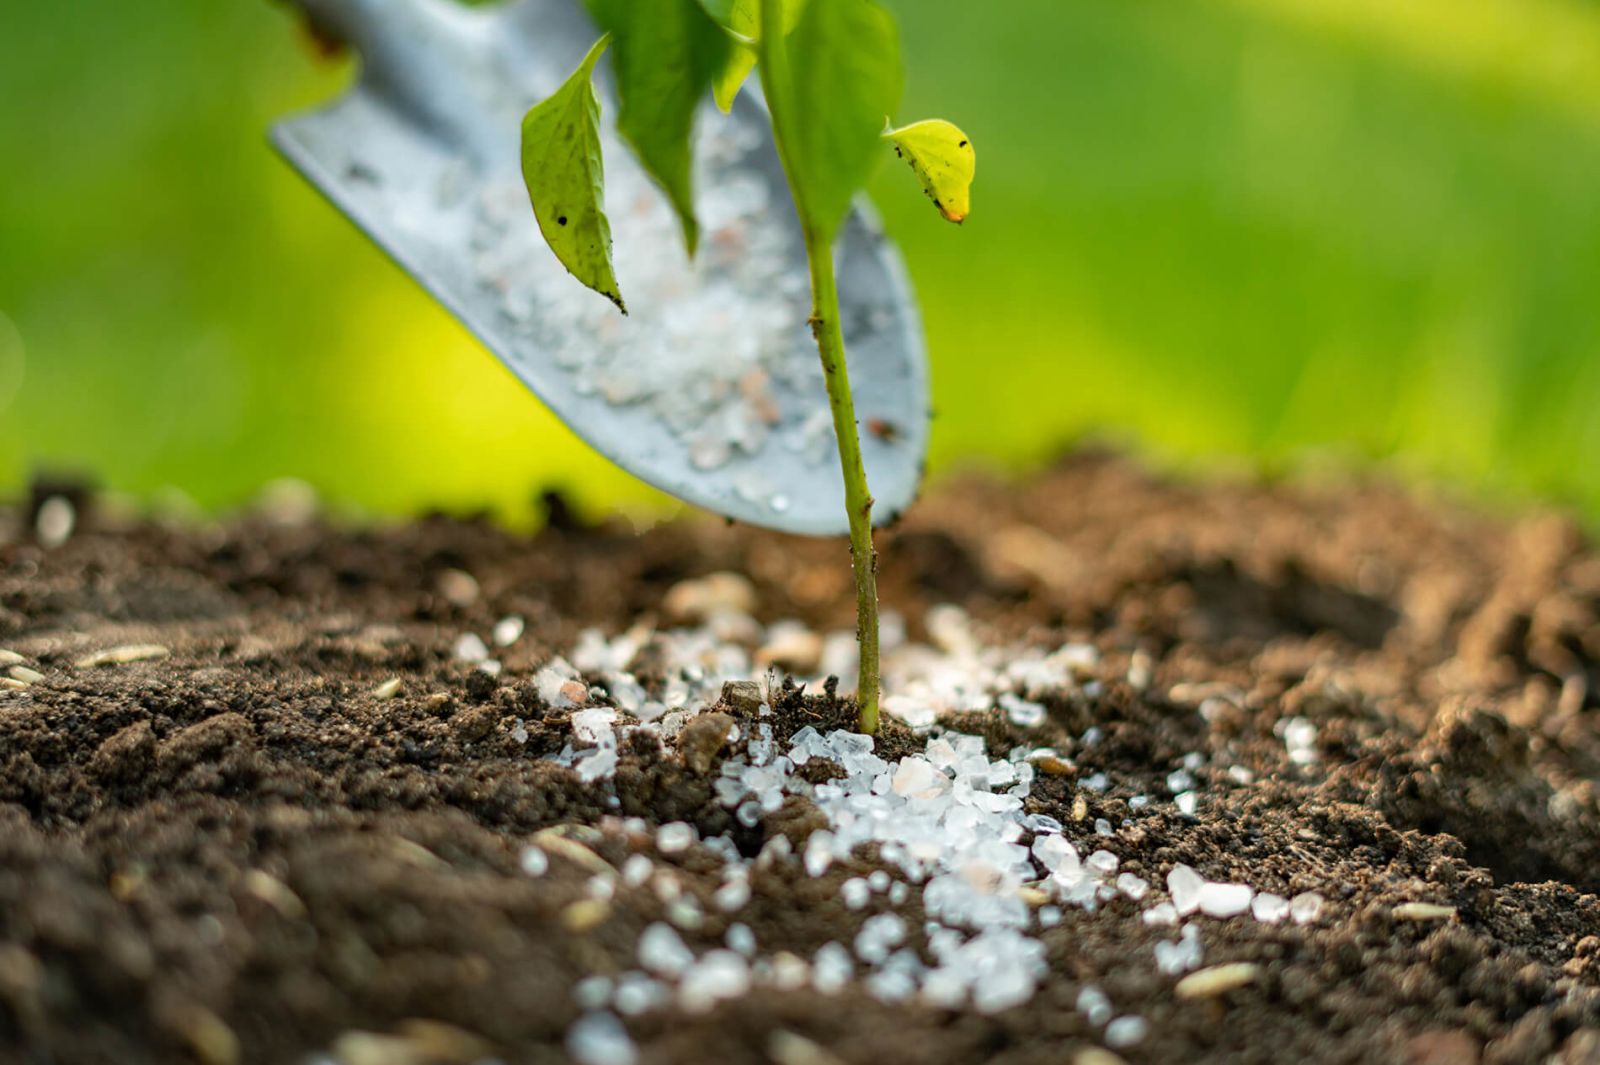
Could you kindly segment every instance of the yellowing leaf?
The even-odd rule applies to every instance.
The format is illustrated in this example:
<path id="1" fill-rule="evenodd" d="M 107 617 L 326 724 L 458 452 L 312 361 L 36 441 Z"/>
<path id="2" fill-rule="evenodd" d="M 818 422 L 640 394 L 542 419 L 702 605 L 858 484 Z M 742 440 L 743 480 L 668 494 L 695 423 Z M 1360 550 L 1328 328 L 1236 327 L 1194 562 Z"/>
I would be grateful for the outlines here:
<path id="1" fill-rule="evenodd" d="M 611 254 L 611 235 L 603 198 L 604 173 L 599 133 L 599 102 L 591 82 L 595 65 L 610 39 L 602 36 L 567 81 L 555 93 L 529 110 L 523 120 L 521 153 L 523 174 L 540 232 L 563 265 L 584 285 L 603 295 L 626 313 L 616 280 Z"/>
<path id="2" fill-rule="evenodd" d="M 896 153 L 908 162 L 928 195 L 945 219 L 957 223 L 962 222 L 970 211 L 970 189 L 975 173 L 975 152 L 969 139 L 958 127 L 945 120 L 934 119 L 917 122 L 902 128 L 888 130 L 882 135 L 893 142 Z"/>

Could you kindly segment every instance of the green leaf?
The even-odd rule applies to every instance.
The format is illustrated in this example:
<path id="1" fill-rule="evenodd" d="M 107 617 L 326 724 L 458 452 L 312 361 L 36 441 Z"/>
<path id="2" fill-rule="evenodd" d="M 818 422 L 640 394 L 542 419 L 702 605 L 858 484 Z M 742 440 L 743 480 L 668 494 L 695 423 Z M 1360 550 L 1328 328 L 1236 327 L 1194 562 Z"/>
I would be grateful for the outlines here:
<path id="1" fill-rule="evenodd" d="M 691 136 L 697 105 L 728 57 L 734 43 L 695 0 L 588 0 L 588 7 L 599 25 L 614 36 L 614 66 L 619 102 L 618 130 L 633 148 L 644 168 L 664 190 L 681 220 L 686 248 L 693 257 L 698 239 L 698 225 L 694 214 Z"/>
<path id="2" fill-rule="evenodd" d="M 522 132 L 522 169 L 537 222 L 548 245 L 567 269 L 586 286 L 604 295 L 626 314 L 611 259 L 611 235 L 603 198 L 604 173 L 599 133 L 600 107 L 591 80 L 595 65 L 610 39 L 602 36 L 564 84 L 552 95 L 532 108 L 524 117 Z"/>
<path id="3" fill-rule="evenodd" d="M 759 0 L 699 0 L 706 12 L 736 38 L 726 63 L 713 79 L 713 93 L 718 107 L 724 113 L 730 113 L 734 99 L 757 62 L 757 51 L 753 43 L 759 36 L 760 14 Z M 782 0 L 784 33 L 789 34 L 797 23 L 803 11 L 805 0 Z"/>
<path id="4" fill-rule="evenodd" d="M 887 129 L 882 135 L 893 142 L 897 154 L 908 162 L 920 181 L 924 190 L 946 220 L 960 224 L 970 212 L 970 189 L 975 173 L 975 151 L 967 135 L 952 123 L 938 118 L 917 122 L 899 129 Z"/>
<path id="5" fill-rule="evenodd" d="M 753 28 L 758 20 L 758 0 L 698 0 L 703 10 L 720 25 L 729 30 L 750 38 L 754 37 Z"/>
<path id="6" fill-rule="evenodd" d="M 713 96 L 717 106 L 725 114 L 731 112 L 733 101 L 757 62 L 757 54 L 753 43 L 758 35 L 759 23 L 759 0 L 698 0 L 707 14 L 734 37 L 729 53 L 722 67 L 713 77 Z"/>
<path id="7" fill-rule="evenodd" d="M 760 44 L 764 88 L 802 221 L 830 243 L 847 214 L 853 195 L 864 185 L 879 157 L 881 129 L 899 101 L 903 81 L 896 30 L 888 13 L 871 0 L 808 0 L 792 33 L 786 38 L 763 35 Z"/>
<path id="8" fill-rule="evenodd" d="M 713 96 L 718 107 L 724 114 L 731 113 L 733 102 L 748 76 L 758 62 L 755 48 L 740 42 L 735 42 L 727 61 L 713 79 Z"/>
<path id="9" fill-rule="evenodd" d="M 749 43 L 753 43 L 759 37 L 760 13 L 760 0 L 699 0 L 700 5 L 710 17 L 725 29 Z M 782 16 L 785 35 L 791 33 L 803 12 L 806 0 L 782 0 Z"/>

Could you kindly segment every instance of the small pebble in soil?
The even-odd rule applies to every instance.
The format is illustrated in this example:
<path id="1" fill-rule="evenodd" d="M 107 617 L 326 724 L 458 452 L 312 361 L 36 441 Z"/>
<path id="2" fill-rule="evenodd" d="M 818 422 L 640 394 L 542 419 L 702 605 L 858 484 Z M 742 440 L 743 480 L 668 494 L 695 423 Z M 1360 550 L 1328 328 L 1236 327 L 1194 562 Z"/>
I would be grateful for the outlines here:
<path id="1" fill-rule="evenodd" d="M 481 637 L 474 633 L 463 633 L 455 642 L 452 651 L 453 657 L 460 661 L 472 664 L 482 663 L 489 658 L 489 651 Z"/>
<path id="2" fill-rule="evenodd" d="M 1112 1018 L 1114 1011 L 1110 998 L 1096 985 L 1085 985 L 1080 991 L 1075 1002 L 1075 1007 L 1092 1026 L 1099 1027 L 1104 1025 Z"/>
<path id="3" fill-rule="evenodd" d="M 626 1029 L 615 1015 L 607 1012 L 594 1012 L 580 1017 L 568 1030 L 565 1042 L 567 1051 L 579 1065 L 635 1065 L 638 1059 L 637 1049 Z"/>
<path id="4" fill-rule="evenodd" d="M 1251 903 L 1251 914 L 1256 921 L 1267 924 L 1279 924 L 1290 915 L 1290 904 L 1288 899 L 1276 894 L 1263 892 L 1253 896 Z"/>
<path id="5" fill-rule="evenodd" d="M 1216 918 L 1229 918 L 1245 914 L 1249 909 L 1253 893 L 1248 884 L 1208 882 L 1201 888 L 1199 896 L 1199 909 L 1201 913 Z"/>
<path id="6" fill-rule="evenodd" d="M 1046 717 L 1045 707 L 1041 704 L 1023 699 L 1012 693 L 1007 692 L 1000 695 L 997 700 L 1001 708 L 1006 712 L 1010 722 L 1020 728 L 1035 728 L 1042 724 Z"/>
<path id="7" fill-rule="evenodd" d="M 654 864 L 647 856 L 640 854 L 633 854 L 626 859 L 621 867 L 621 876 L 624 883 L 631 887 L 639 887 L 646 883 L 650 878 L 654 870 Z"/>
<path id="8" fill-rule="evenodd" d="M 770 960 L 768 978 L 771 985 L 781 991 L 793 991 L 807 986 L 811 979 L 811 966 L 806 960 L 788 951 L 779 951 Z"/>
<path id="9" fill-rule="evenodd" d="M 855 940 L 855 952 L 858 958 L 870 965 L 882 965 L 888 958 L 893 949 L 904 941 L 906 933 L 905 921 L 898 915 L 893 913 L 883 913 L 870 918 L 864 923 Z"/>
<path id="10" fill-rule="evenodd" d="M 1063 831 L 1063 826 L 1058 819 L 1042 814 L 1031 814 L 1024 818 L 1022 822 L 1024 828 L 1037 834 L 1057 834 Z"/>
<path id="11" fill-rule="evenodd" d="M 678 854 L 688 849 L 694 842 L 695 834 L 692 826 L 684 822 L 670 822 L 659 827 L 656 834 L 657 848 L 664 854 Z"/>
<path id="12" fill-rule="evenodd" d="M 35 537 L 40 545 L 51 550 L 61 547 L 72 537 L 77 521 L 76 508 L 66 496 L 52 495 L 45 499 L 38 508 L 35 520 Z"/>
<path id="13" fill-rule="evenodd" d="M 812 982 L 814 989 L 823 994 L 833 994 L 842 990 L 854 975 L 855 966 L 849 952 L 838 943 L 827 943 L 818 949 L 812 963 Z"/>
<path id="14" fill-rule="evenodd" d="M 1178 940 L 1156 942 L 1154 952 L 1157 969 L 1166 975 L 1176 975 L 1198 967 L 1203 959 L 1203 949 L 1197 925 L 1189 924 L 1182 928 Z"/>
<path id="15" fill-rule="evenodd" d="M 1150 653 L 1144 650 L 1138 650 L 1131 655 L 1126 678 L 1130 686 L 1139 691 L 1149 688 L 1153 680 L 1154 661 Z"/>
<path id="16" fill-rule="evenodd" d="M 1316 726 L 1307 719 L 1300 717 L 1292 717 L 1279 722 L 1275 729 L 1282 738 L 1290 761 L 1297 765 L 1310 765 L 1318 760 L 1319 754 L 1317 749 L 1318 733 Z"/>
<path id="17" fill-rule="evenodd" d="M 723 571 L 681 581 L 670 588 L 662 599 L 662 609 L 669 617 L 680 621 L 704 623 L 728 614 L 749 615 L 757 606 L 757 594 L 753 583 L 742 574 Z"/>
<path id="18" fill-rule="evenodd" d="M 676 927 L 689 931 L 697 930 L 704 925 L 704 913 L 692 898 L 681 897 L 669 903 L 666 908 L 666 916 Z"/>
<path id="19" fill-rule="evenodd" d="M 474 604 L 480 596 L 480 588 L 478 582 L 471 574 L 459 569 L 452 568 L 441 571 L 436 579 L 436 586 L 440 595 L 449 603 L 459 609 L 464 609 Z"/>
<path id="20" fill-rule="evenodd" d="M 564 659 L 556 658 L 536 673 L 534 679 L 537 692 L 542 702 L 552 710 L 566 709 L 578 705 L 581 700 L 573 697 L 577 694 L 571 684 L 580 680 L 579 674 Z"/>
<path id="21" fill-rule="evenodd" d="M 1169 902 L 1163 902 L 1151 907 L 1142 914 L 1142 920 L 1145 925 L 1152 927 L 1176 925 L 1179 919 L 1179 913 L 1173 904 Z"/>
<path id="22" fill-rule="evenodd" d="M 694 962 L 694 955 L 684 943 L 678 932 L 668 924 L 658 922 L 647 927 L 640 937 L 637 950 L 639 963 L 644 969 L 662 976 L 679 976 Z"/>
<path id="23" fill-rule="evenodd" d="M 530 877 L 539 877 L 549 870 L 549 858 L 545 851 L 537 846 L 529 845 L 523 848 L 521 852 L 519 862 L 521 870 Z"/>
<path id="24" fill-rule="evenodd" d="M 1318 919 L 1324 904 L 1324 900 L 1320 894 L 1313 892 L 1305 892 L 1295 896 L 1290 900 L 1289 909 L 1289 916 L 1294 923 L 1302 925 L 1313 923 Z"/>
<path id="25" fill-rule="evenodd" d="M 833 834 L 824 829 L 814 832 L 809 838 L 804 852 L 803 863 L 806 874 L 814 879 L 823 876 L 831 865 L 833 860 L 832 850 Z"/>
<path id="26" fill-rule="evenodd" d="M 583 744 L 607 746 L 612 745 L 615 740 L 613 726 L 617 721 L 619 716 L 617 711 L 608 707 L 593 707 L 577 711 L 571 716 L 570 721 L 573 737 Z"/>
<path id="27" fill-rule="evenodd" d="M 516 643 L 524 633 L 525 625 L 524 619 L 519 616 L 512 615 L 501 618 L 495 625 L 492 631 L 492 638 L 495 644 L 500 647 L 508 647 Z"/>
<path id="28" fill-rule="evenodd" d="M 720 1001 L 742 997 L 750 990 L 752 979 L 747 959 L 735 952 L 725 949 L 715 949 L 700 957 L 681 974 L 677 1000 L 681 1008 L 690 1013 L 706 1012 Z"/>
<path id="29" fill-rule="evenodd" d="M 585 753 L 574 767 L 579 779 L 585 783 L 592 783 L 611 776 L 614 772 L 618 763 L 617 753 L 613 747 L 601 747 Z"/>
<path id="30" fill-rule="evenodd" d="M 1147 1037 L 1149 1025 L 1143 1017 L 1130 1015 L 1115 1018 L 1107 1024 L 1104 1035 L 1107 1045 L 1120 1050 L 1140 1043 Z"/>
<path id="31" fill-rule="evenodd" d="M 745 924 L 736 922 L 730 925 L 724 937 L 725 944 L 731 949 L 747 958 L 755 955 L 757 948 L 757 940 L 752 930 Z"/>
<path id="32" fill-rule="evenodd" d="M 583 1010 L 597 1010 L 607 1005 L 613 997 L 613 982 L 609 977 L 602 975 L 592 975 L 577 982 L 573 989 L 573 999 Z"/>
<path id="33" fill-rule="evenodd" d="M 1147 894 L 1149 890 L 1149 883 L 1145 880 L 1130 873 L 1122 873 L 1117 877 L 1116 884 L 1117 889 L 1134 901 L 1142 900 Z"/>
<path id="34" fill-rule="evenodd" d="M 613 1005 L 617 1012 L 625 1016 L 637 1016 L 661 1008 L 670 1002 L 671 994 L 669 989 L 662 983 L 641 972 L 627 972 L 618 978 L 613 996 Z"/>
<path id="35" fill-rule="evenodd" d="M 714 901 L 719 910 L 730 913 L 741 911 L 750 900 L 752 893 L 748 880 L 742 879 L 735 879 L 727 882 L 715 892 Z"/>
<path id="36" fill-rule="evenodd" d="M 1181 863 L 1174 866 L 1167 876 L 1167 885 L 1172 904 L 1179 916 L 1186 916 L 1197 911 L 1200 907 L 1201 895 L 1206 883 L 1203 877 L 1190 867 Z"/>

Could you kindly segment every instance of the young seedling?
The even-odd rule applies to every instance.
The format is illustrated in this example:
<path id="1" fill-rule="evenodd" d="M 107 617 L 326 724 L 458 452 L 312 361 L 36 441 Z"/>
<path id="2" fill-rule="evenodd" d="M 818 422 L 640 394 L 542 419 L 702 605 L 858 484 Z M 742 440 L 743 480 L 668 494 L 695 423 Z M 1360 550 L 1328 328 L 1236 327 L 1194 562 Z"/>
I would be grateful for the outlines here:
<path id="1" fill-rule="evenodd" d="M 779 155 L 795 206 L 809 263 L 812 300 L 810 324 L 821 360 L 843 477 L 857 599 L 859 730 L 878 731 L 879 631 L 872 507 L 849 380 L 832 250 L 850 206 L 887 144 L 909 163 L 943 217 L 959 224 L 967 215 L 975 155 L 969 139 L 955 126 L 939 119 L 895 129 L 884 125 L 898 105 L 902 82 L 897 33 L 887 12 L 870 0 L 586 0 L 603 34 L 563 87 L 527 112 L 521 137 L 524 175 L 539 228 L 552 250 L 575 277 L 627 313 L 611 259 L 611 236 L 603 199 L 604 174 L 599 133 L 600 104 L 591 81 L 600 56 L 610 47 L 619 106 L 618 130 L 676 210 L 691 257 L 699 236 L 694 210 L 691 139 L 696 110 L 708 90 L 725 113 L 752 70 L 758 74 Z"/>

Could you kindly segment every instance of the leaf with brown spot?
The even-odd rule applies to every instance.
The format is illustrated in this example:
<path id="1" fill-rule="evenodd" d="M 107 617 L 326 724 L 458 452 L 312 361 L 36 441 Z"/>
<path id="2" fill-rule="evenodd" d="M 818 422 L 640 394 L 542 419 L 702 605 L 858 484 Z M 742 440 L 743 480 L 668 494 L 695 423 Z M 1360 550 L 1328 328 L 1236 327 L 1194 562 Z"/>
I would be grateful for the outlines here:
<path id="1" fill-rule="evenodd" d="M 606 297 L 626 314 L 612 262 L 610 225 L 604 210 L 604 170 L 599 135 L 600 106 L 591 81 L 595 65 L 611 38 L 601 37 L 567 81 L 554 93 L 531 109 L 524 118 L 522 132 L 522 168 L 536 220 L 547 244 L 567 269 L 586 286 Z"/>
<path id="2" fill-rule="evenodd" d="M 947 221 L 961 223 L 970 211 L 970 189 L 975 173 L 975 151 L 966 134 L 953 124 L 940 118 L 917 122 L 902 128 L 886 130 L 883 135 L 892 142 L 898 155 L 909 163 L 930 198 Z"/>

